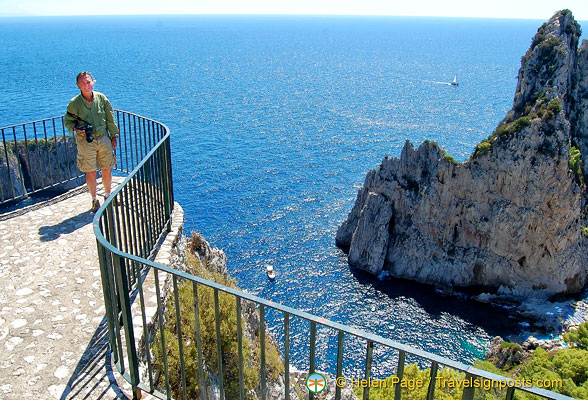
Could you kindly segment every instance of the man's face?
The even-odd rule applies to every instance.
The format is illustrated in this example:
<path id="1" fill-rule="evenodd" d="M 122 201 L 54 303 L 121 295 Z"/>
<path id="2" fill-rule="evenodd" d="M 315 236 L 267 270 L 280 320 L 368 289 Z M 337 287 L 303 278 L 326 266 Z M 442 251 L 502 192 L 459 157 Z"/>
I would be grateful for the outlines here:
<path id="1" fill-rule="evenodd" d="M 94 85 L 94 81 L 90 76 L 86 75 L 82 75 L 78 80 L 77 84 L 83 94 L 88 94 L 92 93 Z"/>

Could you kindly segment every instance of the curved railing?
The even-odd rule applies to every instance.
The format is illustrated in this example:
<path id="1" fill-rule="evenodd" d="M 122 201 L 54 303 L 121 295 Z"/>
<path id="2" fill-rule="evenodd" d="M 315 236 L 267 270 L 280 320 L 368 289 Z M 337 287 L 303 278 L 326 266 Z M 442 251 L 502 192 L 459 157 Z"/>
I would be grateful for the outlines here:
<path id="1" fill-rule="evenodd" d="M 571 398 L 541 388 L 521 386 L 520 382 L 491 373 L 357 329 L 303 312 L 175 269 L 153 261 L 160 245 L 170 229 L 174 207 L 169 129 L 161 123 L 123 111 L 117 111 L 117 120 L 121 133 L 117 154 L 118 170 L 128 174 L 94 216 L 93 227 L 97 243 L 109 336 L 114 363 L 121 374 L 131 384 L 134 398 L 140 398 L 142 391 L 161 399 L 172 399 L 169 375 L 173 372 L 179 377 L 174 393 L 177 398 L 187 398 L 188 382 L 197 382 L 199 397 L 203 399 L 208 395 L 207 386 L 212 385 L 204 374 L 212 369 L 209 361 L 203 359 L 201 329 L 199 317 L 198 287 L 208 288 L 214 292 L 214 320 L 218 361 L 214 383 L 216 394 L 222 399 L 226 398 L 219 305 L 219 293 L 225 293 L 233 298 L 237 324 L 239 398 L 245 399 L 244 381 L 243 336 L 241 320 L 243 302 L 252 302 L 259 313 L 259 335 L 260 353 L 258 393 L 263 400 L 267 396 L 265 319 L 269 311 L 278 317 L 272 321 L 281 321 L 284 377 L 284 398 L 290 399 L 290 326 L 295 320 L 309 326 L 301 336 L 308 338 L 308 372 L 315 372 L 318 355 L 317 336 L 329 335 L 337 341 L 336 361 L 332 368 L 337 378 L 343 377 L 343 363 L 346 356 L 345 347 L 351 339 L 361 341 L 364 351 L 362 372 L 355 374 L 368 381 L 373 375 L 373 364 L 377 362 L 374 351 L 379 350 L 394 360 L 397 380 L 402 383 L 406 358 L 431 366 L 426 397 L 434 400 L 439 369 L 445 367 L 465 373 L 463 382 L 479 382 L 479 386 L 462 384 L 462 399 L 473 399 L 477 387 L 484 387 L 481 382 L 492 382 L 492 387 L 501 386 L 505 399 L 514 399 L 514 392 L 521 391 L 552 399 L 567 399 Z M 194 337 L 187 337 L 183 332 L 178 286 L 180 282 L 191 284 L 193 289 Z M 184 355 L 188 345 L 197 348 L 197 370 L 189 377 Z M 166 355 L 170 346 L 179 349 L 178 371 L 172 371 Z M 166 282 L 173 312 L 164 316 L 164 302 Z M 164 326 L 170 323 L 175 324 L 178 338 L 167 337 Z M 401 399 L 401 384 L 394 385 L 395 399 Z M 341 399 L 341 387 L 335 387 L 335 399 Z M 363 390 L 363 400 L 369 399 L 369 385 Z M 150 350 L 151 344 L 162 349 L 157 355 Z"/>
<path id="2" fill-rule="evenodd" d="M 96 237 L 110 341 L 115 363 L 119 371 L 133 386 L 134 394 L 140 386 L 138 347 L 132 322 L 131 307 L 137 293 L 141 294 L 141 304 L 144 304 L 142 285 L 147 267 L 154 266 L 150 261 L 162 240 L 170 229 L 174 203 L 169 129 L 165 125 L 138 115 L 116 110 L 116 115 L 120 133 L 117 151 L 117 169 L 129 174 L 111 193 L 94 217 L 93 228 Z M 141 312 L 145 318 L 144 306 Z M 148 336 L 145 330 L 144 337 Z"/>

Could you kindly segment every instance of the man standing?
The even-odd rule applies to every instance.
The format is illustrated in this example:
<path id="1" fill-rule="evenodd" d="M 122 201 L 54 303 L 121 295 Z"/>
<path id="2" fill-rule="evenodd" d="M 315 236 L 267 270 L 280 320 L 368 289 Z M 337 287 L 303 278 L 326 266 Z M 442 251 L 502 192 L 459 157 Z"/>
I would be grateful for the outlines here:
<path id="1" fill-rule="evenodd" d="M 69 102 L 64 120 L 65 127 L 71 132 L 76 131 L 75 137 L 77 146 L 77 167 L 86 174 L 86 183 L 92 198 L 92 212 L 96 212 L 100 206 L 96 193 L 96 170 L 100 167 L 106 199 L 110 194 L 112 178 L 111 168 L 115 167 L 116 161 L 114 150 L 117 146 L 117 138 L 119 134 L 119 130 L 115 122 L 113 109 L 107 97 L 103 94 L 93 90 L 95 81 L 90 72 L 85 71 L 78 74 L 76 78 L 77 85 L 81 92 Z M 92 135 L 86 132 L 86 125 L 91 125 Z"/>

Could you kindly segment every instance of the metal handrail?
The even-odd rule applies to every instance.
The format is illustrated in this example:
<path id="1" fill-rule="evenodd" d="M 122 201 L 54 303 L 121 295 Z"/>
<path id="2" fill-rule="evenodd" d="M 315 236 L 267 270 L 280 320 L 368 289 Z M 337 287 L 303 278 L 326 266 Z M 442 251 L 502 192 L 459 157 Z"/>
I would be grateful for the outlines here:
<path id="1" fill-rule="evenodd" d="M 336 332 L 338 345 L 336 375 L 342 377 L 345 337 L 356 337 L 366 342 L 364 378 L 371 378 L 374 346 L 380 346 L 398 354 L 397 375 L 402 380 L 406 356 L 412 356 L 431 363 L 431 378 L 427 398 L 435 398 L 435 376 L 441 365 L 466 373 L 466 377 L 503 382 L 508 389 L 505 397 L 512 400 L 515 389 L 552 399 L 570 399 L 569 397 L 539 388 L 515 387 L 516 381 L 358 329 L 313 315 L 155 262 L 153 256 L 162 240 L 170 229 L 174 205 L 171 160 L 170 132 L 167 126 L 139 115 L 117 110 L 116 115 L 121 134 L 117 152 L 118 170 L 128 175 L 114 190 L 95 215 L 93 225 L 97 243 L 110 346 L 117 369 L 131 385 L 134 397 L 139 398 L 142 390 L 162 399 L 171 399 L 168 378 L 165 389 L 156 387 L 151 356 L 148 348 L 141 357 L 141 336 L 147 344 L 152 338 L 147 329 L 146 294 L 146 275 L 152 273 L 155 279 L 157 310 L 157 328 L 163 333 L 162 302 L 159 274 L 170 274 L 173 285 L 174 303 L 179 334 L 178 345 L 182 350 L 183 342 L 177 293 L 177 281 L 191 282 L 195 290 L 199 286 L 211 288 L 215 295 L 216 327 L 218 354 L 222 354 L 218 308 L 218 294 L 222 292 L 234 297 L 238 323 L 240 396 L 244 398 L 242 360 L 241 301 L 253 302 L 258 308 L 261 322 L 259 339 L 261 346 L 260 382 L 262 399 L 266 399 L 265 341 L 265 311 L 271 309 L 283 315 L 284 341 L 283 358 L 285 374 L 285 397 L 289 398 L 290 339 L 289 330 L 291 318 L 310 322 L 310 349 L 309 372 L 315 371 L 317 327 L 323 327 Z M 55 133 L 61 122 L 61 131 L 65 134 L 62 116 L 2 129 L 4 150 L 7 154 L 4 132 L 13 132 L 15 141 L 19 141 L 16 132 L 21 126 L 26 140 L 26 125 L 45 127 L 52 126 Z M 198 350 L 198 377 L 201 398 L 206 397 L 206 383 L 203 371 L 206 362 L 202 357 L 196 294 L 194 301 L 196 312 L 196 346 Z M 182 357 L 180 366 L 184 398 L 186 391 L 186 371 Z M 462 399 L 473 399 L 474 390 L 464 389 Z M 221 398 L 224 398 L 222 372 L 218 379 Z M 335 398 L 340 398 L 342 389 L 337 386 Z M 138 315 L 134 317 L 133 304 L 139 307 Z M 397 384 L 395 398 L 400 399 L 401 393 Z M 135 326 L 142 329 L 142 335 L 136 335 Z M 161 334 L 161 344 L 165 349 L 165 335 Z M 364 400 L 369 399 L 369 388 L 364 393 Z M 223 370 L 222 361 L 219 356 L 219 371 Z M 167 365 L 164 359 L 165 371 L 160 371 L 167 376 Z"/>
<path id="2" fill-rule="evenodd" d="M 13 201 L 20 200 L 32 194 L 48 189 L 60 188 L 69 183 L 81 183 L 80 179 L 84 176 L 76 167 L 75 144 L 72 136 L 66 134 L 66 130 L 63 124 L 63 116 L 54 117 L 0 128 L 1 141 L 0 146 L 0 205 Z"/>

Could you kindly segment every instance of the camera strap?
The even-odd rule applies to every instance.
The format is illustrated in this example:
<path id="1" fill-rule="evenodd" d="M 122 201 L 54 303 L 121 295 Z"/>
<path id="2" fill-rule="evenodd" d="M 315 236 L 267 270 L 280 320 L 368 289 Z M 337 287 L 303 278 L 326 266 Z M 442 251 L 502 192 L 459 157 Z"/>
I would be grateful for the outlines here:
<path id="1" fill-rule="evenodd" d="M 69 115 L 73 117 L 78 121 L 80 121 L 88 125 L 92 125 L 90 123 L 81 118 L 75 114 L 71 113 L 72 112 L 67 111 L 67 115 Z"/>

